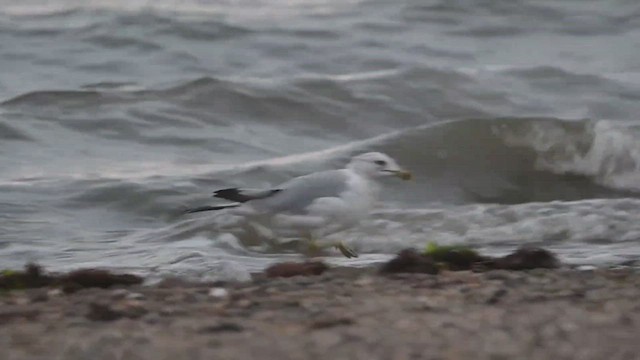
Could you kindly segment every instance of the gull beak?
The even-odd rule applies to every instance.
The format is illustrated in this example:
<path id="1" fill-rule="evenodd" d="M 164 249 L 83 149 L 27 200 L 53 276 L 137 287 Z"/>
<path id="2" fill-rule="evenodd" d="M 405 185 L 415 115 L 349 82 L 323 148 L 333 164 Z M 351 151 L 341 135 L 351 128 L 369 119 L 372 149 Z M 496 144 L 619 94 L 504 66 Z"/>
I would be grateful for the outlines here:
<path id="1" fill-rule="evenodd" d="M 397 171 L 393 171 L 394 175 L 405 181 L 411 180 L 413 176 L 412 175 L 410 172 L 402 170 L 395 170 Z"/>

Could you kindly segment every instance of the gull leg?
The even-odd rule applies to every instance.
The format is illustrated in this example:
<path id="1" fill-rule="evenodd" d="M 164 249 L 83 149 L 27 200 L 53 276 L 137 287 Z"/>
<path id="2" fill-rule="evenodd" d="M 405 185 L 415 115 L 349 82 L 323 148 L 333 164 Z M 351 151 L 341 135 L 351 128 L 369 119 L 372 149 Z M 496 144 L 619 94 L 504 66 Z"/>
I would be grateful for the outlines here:
<path id="1" fill-rule="evenodd" d="M 306 249 L 306 252 L 305 256 L 312 258 L 316 257 L 324 255 L 323 254 L 323 248 L 320 246 L 314 241 L 310 241 Z"/>
<path id="2" fill-rule="evenodd" d="M 333 244 L 333 248 L 334 247 L 340 251 L 345 257 L 350 258 L 356 258 L 359 256 L 358 255 L 354 250 L 347 246 L 341 241 Z"/>
<path id="3" fill-rule="evenodd" d="M 322 254 L 323 246 L 317 242 L 314 236 L 310 234 L 306 234 L 308 235 L 303 238 L 306 240 L 306 256 L 314 257 Z"/>
<path id="4" fill-rule="evenodd" d="M 308 242 L 307 250 L 309 254 L 314 254 L 316 255 L 322 253 L 322 250 L 327 249 L 325 248 L 333 247 L 340 251 L 345 257 L 350 258 L 355 258 L 359 255 L 352 249 L 346 245 L 341 241 L 324 244 L 319 244 L 314 236 L 307 236 Z"/>
<path id="5" fill-rule="evenodd" d="M 281 244 L 278 238 L 274 232 L 265 226 L 257 222 L 253 221 L 249 221 L 248 224 L 255 234 L 255 236 L 262 240 L 266 245 L 273 249 L 277 248 Z"/>
<path id="6" fill-rule="evenodd" d="M 319 252 L 322 250 L 322 246 L 321 246 L 313 239 L 309 239 L 308 244 L 308 248 L 310 252 L 315 253 Z"/>

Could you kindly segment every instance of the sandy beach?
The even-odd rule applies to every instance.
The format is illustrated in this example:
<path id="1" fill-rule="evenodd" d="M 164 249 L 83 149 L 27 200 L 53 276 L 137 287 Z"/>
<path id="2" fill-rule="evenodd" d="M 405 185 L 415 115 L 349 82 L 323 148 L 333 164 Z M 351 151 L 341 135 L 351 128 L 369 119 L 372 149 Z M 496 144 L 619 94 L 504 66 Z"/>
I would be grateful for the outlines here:
<path id="1" fill-rule="evenodd" d="M 4 292 L 0 300 L 0 359 L 66 359 L 340 359 L 637 359 L 640 352 L 640 273 L 634 268 L 619 268 L 580 270 L 567 268 L 521 271 L 493 270 L 484 272 L 442 271 L 436 275 L 412 273 L 380 274 L 377 267 L 362 269 L 330 268 L 318 275 L 272 278 L 256 273 L 252 281 L 245 283 L 198 284 L 170 278 L 156 285 L 136 285 L 124 288 L 82 289 L 68 294 L 56 288 L 41 288 Z"/>

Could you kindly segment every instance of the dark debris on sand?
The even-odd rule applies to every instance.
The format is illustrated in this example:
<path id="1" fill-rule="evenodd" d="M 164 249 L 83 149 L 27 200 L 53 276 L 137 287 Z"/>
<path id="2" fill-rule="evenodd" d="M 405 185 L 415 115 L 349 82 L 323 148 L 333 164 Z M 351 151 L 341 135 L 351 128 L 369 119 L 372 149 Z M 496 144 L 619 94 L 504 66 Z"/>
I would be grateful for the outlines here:
<path id="1" fill-rule="evenodd" d="M 43 273 L 41 267 L 34 264 L 27 264 L 24 271 L 17 271 L 5 270 L 0 273 L 0 290 L 22 289 L 44 287 L 51 285 L 54 281 L 54 277 L 44 274 Z"/>
<path id="2" fill-rule="evenodd" d="M 289 262 L 279 263 L 272 265 L 265 270 L 265 273 L 268 278 L 302 276 L 307 276 L 320 275 L 328 269 L 328 266 L 322 262 L 316 261 L 310 261 L 301 263 Z"/>
<path id="3" fill-rule="evenodd" d="M 139 276 L 130 274 L 115 274 L 106 270 L 96 269 L 83 269 L 77 270 L 64 274 L 46 274 L 40 266 L 35 264 L 28 264 L 23 271 L 16 271 L 6 270 L 0 273 L 0 290 L 15 290 L 48 287 L 59 287 L 69 294 L 83 288 L 108 288 L 114 286 L 129 286 L 143 283 L 143 278 Z"/>
<path id="4" fill-rule="evenodd" d="M 437 275 L 441 270 L 458 271 L 470 270 L 475 272 L 494 270 L 529 270 L 539 268 L 553 269 L 558 268 L 561 264 L 554 254 L 544 249 L 536 247 L 521 247 L 514 252 L 503 257 L 492 257 L 478 254 L 475 250 L 462 246 L 438 246 L 431 244 L 423 254 L 413 249 L 405 249 L 401 251 L 392 259 L 382 265 L 379 269 L 380 274 L 405 273 L 419 273 Z M 304 276 L 315 276 L 324 273 L 329 267 L 321 261 L 307 261 L 305 262 L 285 262 L 272 265 L 263 272 L 269 278 Z"/>
<path id="5" fill-rule="evenodd" d="M 109 288 L 115 286 L 128 286 L 141 284 L 143 282 L 143 278 L 139 276 L 130 274 L 115 274 L 106 270 L 96 269 L 81 269 L 69 273 L 65 275 L 60 276 L 58 280 L 65 292 L 72 292 L 84 288 L 89 288 L 93 287 L 102 288 Z"/>
<path id="6" fill-rule="evenodd" d="M 490 261 L 490 268 L 494 269 L 515 270 L 529 270 L 539 268 L 551 269 L 560 267 L 561 263 L 554 254 L 544 249 L 536 247 L 521 247 L 514 252 L 501 258 L 495 258 Z"/>
<path id="7" fill-rule="evenodd" d="M 386 263 L 380 268 L 380 273 L 416 273 L 437 274 L 439 270 L 437 263 L 432 257 L 423 255 L 412 249 L 404 249 L 397 256 Z"/>
<path id="8" fill-rule="evenodd" d="M 148 311 L 141 302 L 134 300 L 125 300 L 113 303 L 102 301 L 91 302 L 89 305 L 89 309 L 86 315 L 87 319 L 95 321 L 112 321 L 124 318 L 136 319 L 148 313 Z"/>
<path id="9" fill-rule="evenodd" d="M 476 271 L 503 270 L 528 270 L 540 268 L 550 269 L 558 268 L 561 264 L 555 255 L 544 249 L 536 247 L 521 247 L 514 252 L 503 257 L 492 257 L 480 255 L 472 249 L 457 246 L 441 247 L 428 249 L 425 253 L 420 253 L 413 249 L 406 249 L 399 252 L 397 256 L 383 265 L 380 269 L 380 273 L 386 274 L 393 273 L 416 273 L 437 274 L 440 269 L 455 271 L 469 270 Z"/>

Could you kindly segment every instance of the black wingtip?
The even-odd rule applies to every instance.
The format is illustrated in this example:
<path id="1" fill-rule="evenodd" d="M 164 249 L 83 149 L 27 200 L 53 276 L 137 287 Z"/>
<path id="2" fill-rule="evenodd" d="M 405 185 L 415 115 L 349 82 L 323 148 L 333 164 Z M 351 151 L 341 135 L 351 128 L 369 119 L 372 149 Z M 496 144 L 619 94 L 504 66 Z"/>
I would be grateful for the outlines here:
<path id="1" fill-rule="evenodd" d="M 226 188 L 228 189 L 223 189 L 215 191 L 213 197 L 225 198 L 232 197 L 237 197 L 241 194 L 238 188 Z"/>
<path id="2" fill-rule="evenodd" d="M 228 188 L 224 189 L 218 190 L 213 193 L 213 197 L 224 199 L 230 201 L 242 203 L 247 202 L 253 200 L 266 198 L 271 196 L 283 190 L 281 189 L 277 189 L 258 191 L 248 191 L 237 188 Z"/>
<path id="3" fill-rule="evenodd" d="M 185 210 L 184 213 L 187 214 L 208 211 L 213 211 L 237 207 L 240 205 L 238 204 L 228 204 L 230 205 L 210 206 L 203 206 Z"/>

